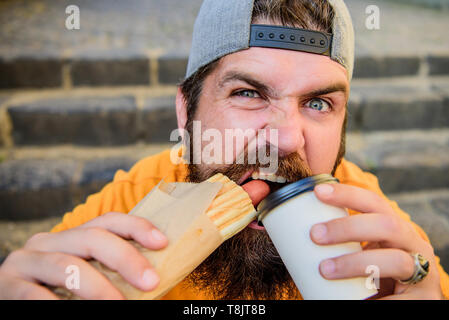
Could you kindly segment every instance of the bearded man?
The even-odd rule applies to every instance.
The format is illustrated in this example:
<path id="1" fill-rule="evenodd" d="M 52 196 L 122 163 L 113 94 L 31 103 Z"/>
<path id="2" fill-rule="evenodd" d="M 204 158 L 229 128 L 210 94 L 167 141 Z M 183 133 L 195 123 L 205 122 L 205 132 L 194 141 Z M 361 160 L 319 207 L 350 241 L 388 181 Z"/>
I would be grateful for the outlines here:
<path id="1" fill-rule="evenodd" d="M 34 235 L 22 249 L 11 253 L 0 268 L 0 294 L 4 299 L 17 297 L 52 299 L 54 295 L 40 283 L 63 287 L 65 279 L 65 267 L 71 264 L 78 265 L 83 276 L 83 286 L 75 293 L 85 299 L 121 299 L 123 295 L 84 259 L 94 258 L 121 274 L 130 284 L 142 290 L 152 290 L 158 286 L 159 278 L 146 260 L 122 238 L 133 239 L 149 249 L 156 250 L 167 246 L 167 239 L 148 221 L 124 214 L 129 212 L 162 178 L 167 182 L 200 182 L 220 171 L 242 186 L 256 205 L 271 192 L 282 185 L 314 174 L 331 173 L 340 180 L 340 184 L 317 186 L 314 191 L 319 200 L 331 205 L 348 208 L 350 216 L 313 226 L 310 232 L 311 239 L 319 246 L 353 241 L 366 243 L 362 252 L 327 259 L 319 265 L 320 274 L 329 280 L 366 276 L 366 267 L 373 264 L 379 266 L 381 279 L 379 294 L 373 298 L 396 299 L 443 299 L 449 297 L 449 278 L 442 268 L 425 233 L 392 201 L 388 200 L 379 187 L 376 177 L 344 159 L 347 107 L 354 60 L 353 28 L 349 14 L 342 0 L 205 0 L 195 23 L 192 46 L 185 79 L 179 86 L 176 102 L 178 127 L 185 130 L 190 138 L 197 139 L 193 131 L 195 121 L 199 121 L 202 133 L 208 129 L 217 130 L 223 138 L 221 146 L 232 149 L 234 164 L 192 161 L 206 146 L 205 141 L 193 141 L 183 150 L 185 161 L 181 163 L 171 161 L 170 150 L 141 160 L 128 173 L 118 171 L 112 182 L 66 215 L 51 232 Z M 184 280 L 166 295 L 164 299 L 301 299 L 300 294 L 263 227 L 253 223 L 224 243 Z M 277 139 L 270 134 L 267 138 L 267 145 L 274 146 L 277 157 L 277 172 L 269 177 L 261 174 L 262 163 L 237 163 L 237 156 L 248 153 L 249 138 L 241 147 L 224 143 L 225 131 L 230 129 L 249 130 L 275 130 Z M 419 253 L 429 264 L 429 273 L 414 285 L 407 280 L 416 276 L 417 265 L 412 253 Z M 193 144 L 200 145 L 199 150 L 193 150 Z"/>

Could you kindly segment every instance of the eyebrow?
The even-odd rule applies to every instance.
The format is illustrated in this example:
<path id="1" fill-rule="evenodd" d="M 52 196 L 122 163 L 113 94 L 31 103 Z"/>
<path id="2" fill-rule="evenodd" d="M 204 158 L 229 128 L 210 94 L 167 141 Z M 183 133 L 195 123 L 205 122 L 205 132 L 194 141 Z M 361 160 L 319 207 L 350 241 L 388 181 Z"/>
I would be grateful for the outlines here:
<path id="1" fill-rule="evenodd" d="M 226 73 L 222 79 L 218 83 L 218 87 L 222 88 L 230 82 L 237 81 L 242 81 L 271 96 L 276 96 L 276 95 L 273 89 L 255 78 L 249 74 L 243 72 L 231 71 Z M 340 92 L 344 93 L 346 99 L 348 94 L 348 89 L 347 85 L 343 82 L 339 82 L 323 87 L 306 93 L 301 96 L 309 98 L 323 95 L 336 92 Z"/>
<path id="2" fill-rule="evenodd" d="M 223 88 L 224 86 L 230 82 L 237 81 L 243 81 L 261 91 L 273 96 L 275 95 L 273 90 L 270 87 L 255 79 L 250 75 L 246 73 L 240 72 L 233 71 L 226 73 L 224 77 L 218 82 L 218 86 L 219 88 Z"/>
<path id="3" fill-rule="evenodd" d="M 309 92 L 304 95 L 306 97 L 310 97 L 319 96 L 331 93 L 337 92 L 341 92 L 345 95 L 346 99 L 348 94 L 347 85 L 344 83 L 335 83 L 335 84 Z"/>

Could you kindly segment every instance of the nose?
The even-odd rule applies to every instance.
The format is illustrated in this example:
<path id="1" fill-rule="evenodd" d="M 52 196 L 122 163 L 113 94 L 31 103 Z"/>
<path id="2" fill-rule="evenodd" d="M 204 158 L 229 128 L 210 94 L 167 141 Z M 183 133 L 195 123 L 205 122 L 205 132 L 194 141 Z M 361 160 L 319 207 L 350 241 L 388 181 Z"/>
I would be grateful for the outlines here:
<path id="1" fill-rule="evenodd" d="M 277 139 L 271 134 L 270 143 L 277 145 L 279 152 L 285 154 L 289 154 L 297 151 L 302 156 L 305 144 L 305 120 L 300 111 L 300 108 L 298 100 L 293 98 L 287 98 L 273 103 L 271 114 L 266 125 L 271 129 L 276 129 L 277 133 Z"/>

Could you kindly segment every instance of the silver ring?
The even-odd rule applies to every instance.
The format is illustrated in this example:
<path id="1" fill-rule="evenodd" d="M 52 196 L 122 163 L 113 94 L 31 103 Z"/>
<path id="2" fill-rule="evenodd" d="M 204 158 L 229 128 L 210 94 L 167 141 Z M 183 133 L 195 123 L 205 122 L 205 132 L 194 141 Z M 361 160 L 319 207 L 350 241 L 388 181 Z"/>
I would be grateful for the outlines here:
<path id="1" fill-rule="evenodd" d="M 414 259 L 414 265 L 415 267 L 413 275 L 408 279 L 404 280 L 397 280 L 402 284 L 415 284 L 423 280 L 427 275 L 429 271 L 429 267 L 430 265 L 428 260 L 424 258 L 421 254 L 417 253 L 411 254 L 411 255 Z"/>

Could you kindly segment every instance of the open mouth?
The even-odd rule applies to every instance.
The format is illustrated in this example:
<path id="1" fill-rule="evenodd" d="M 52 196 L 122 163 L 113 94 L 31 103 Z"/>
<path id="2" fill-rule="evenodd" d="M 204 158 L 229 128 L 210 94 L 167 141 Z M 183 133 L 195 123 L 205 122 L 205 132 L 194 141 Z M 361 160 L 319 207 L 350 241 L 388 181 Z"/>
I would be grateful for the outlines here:
<path id="1" fill-rule="evenodd" d="M 272 174 L 265 174 L 258 171 L 252 171 L 254 172 L 249 172 L 242 177 L 243 181 L 238 184 L 242 185 L 247 183 L 253 180 L 262 180 L 269 186 L 270 190 L 270 194 L 278 190 L 286 185 L 290 183 L 285 177 Z M 262 223 L 257 221 L 257 219 L 249 223 L 248 227 L 253 229 L 260 230 L 265 230 Z"/>
<path id="2" fill-rule="evenodd" d="M 284 177 L 273 174 L 264 174 L 254 170 L 248 178 L 239 184 L 242 185 L 247 183 L 253 180 L 262 180 L 266 183 L 267 183 L 270 188 L 270 193 L 272 193 L 276 191 L 289 183 L 291 183 Z"/>

